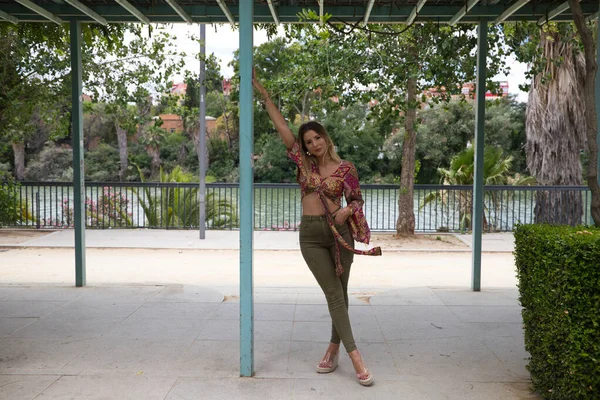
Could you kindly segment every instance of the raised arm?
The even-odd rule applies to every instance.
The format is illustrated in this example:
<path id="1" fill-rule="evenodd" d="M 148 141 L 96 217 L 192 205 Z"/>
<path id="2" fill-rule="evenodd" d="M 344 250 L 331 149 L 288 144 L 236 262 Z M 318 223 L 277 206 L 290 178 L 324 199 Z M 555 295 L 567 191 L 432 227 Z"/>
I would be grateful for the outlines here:
<path id="1" fill-rule="evenodd" d="M 256 77 L 254 69 L 253 71 L 253 85 L 263 98 L 263 102 L 270 117 L 284 143 L 288 150 L 291 149 L 296 139 L 289 127 L 283 116 L 277 107 L 272 101 L 268 93 Z"/>

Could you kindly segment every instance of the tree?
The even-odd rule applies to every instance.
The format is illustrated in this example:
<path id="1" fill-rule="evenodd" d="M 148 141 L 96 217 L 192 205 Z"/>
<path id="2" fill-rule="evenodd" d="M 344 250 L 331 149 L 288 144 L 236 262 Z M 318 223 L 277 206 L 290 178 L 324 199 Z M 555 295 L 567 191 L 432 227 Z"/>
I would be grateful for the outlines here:
<path id="1" fill-rule="evenodd" d="M 219 60 L 213 53 L 205 57 L 205 86 L 207 94 L 214 92 L 223 93 L 223 77 L 220 72 Z M 195 108 L 199 108 L 199 75 L 196 73 L 191 73 L 187 72 L 185 79 L 186 86 L 186 91 L 184 99 L 184 106 L 190 109 Z M 201 57 L 199 53 L 197 57 Z"/>
<path id="2" fill-rule="evenodd" d="M 511 169 L 513 160 L 512 156 L 506 157 L 501 147 L 486 147 L 484 153 L 483 179 L 485 185 L 529 185 L 535 183 L 534 179 L 530 177 L 512 176 Z M 469 190 L 449 190 L 432 192 L 425 196 L 421 208 L 433 201 L 439 201 L 445 209 L 449 203 L 455 203 L 450 207 L 446 208 L 458 211 L 458 218 L 461 230 L 471 229 L 471 225 L 473 209 L 473 192 Z M 441 182 L 445 185 L 473 185 L 474 179 L 474 163 L 475 151 L 473 145 L 452 158 L 449 168 L 439 168 L 439 173 L 441 177 Z M 497 207 L 502 205 L 502 201 L 496 201 L 495 195 L 491 193 L 491 199 L 490 203 Z M 488 225 L 488 219 L 484 212 L 483 224 L 485 230 Z"/>
<path id="3" fill-rule="evenodd" d="M 581 6 L 578 1 L 568 0 L 568 2 L 572 11 L 575 24 L 583 45 L 585 64 L 584 91 L 583 89 L 586 128 L 585 131 L 587 142 L 589 160 L 587 168 L 587 175 L 588 185 L 592 193 L 591 210 L 592 217 L 596 226 L 600 226 L 600 185 L 598 179 L 598 142 L 599 128 L 597 122 L 595 84 L 596 86 L 596 75 L 598 68 L 596 60 L 596 52 L 600 50 L 595 48 L 592 32 L 585 21 Z"/>
<path id="4" fill-rule="evenodd" d="M 532 24 L 506 25 L 505 30 L 519 60 L 530 63 L 531 67 L 529 74 L 532 78 L 526 114 L 526 128 L 527 142 L 526 146 L 527 164 L 530 172 L 541 185 L 582 185 L 581 153 L 586 147 L 586 134 L 589 130 L 587 119 L 587 106 L 583 95 L 588 84 L 594 85 L 586 76 L 586 59 L 580 49 L 580 43 L 573 25 L 569 23 L 550 23 L 540 27 Z M 574 225 L 580 224 L 583 211 L 583 201 L 579 192 L 559 191 L 538 191 L 535 210 L 536 222 L 563 223 Z M 588 179 L 596 180 L 593 170 L 595 166 L 588 166 Z M 588 139 L 587 148 L 593 150 Z M 591 157 L 593 151 L 587 151 Z M 596 185 L 588 183 L 591 188 Z"/>
<path id="5" fill-rule="evenodd" d="M 103 52 L 96 52 L 97 62 L 91 66 L 92 70 L 84 88 L 88 90 L 96 101 L 105 101 L 108 105 L 107 111 L 115 125 L 120 156 L 119 180 L 124 180 L 128 170 L 128 137 L 136 132 L 140 137 L 150 122 L 152 100 L 155 95 L 168 93 L 171 84 L 170 77 L 182 68 L 184 53 L 179 53 L 174 49 L 176 37 L 170 34 L 167 27 L 148 27 L 148 35 L 144 34 L 142 25 L 125 25 L 124 41 Z M 156 163 L 159 163 L 160 155 L 156 153 L 155 143 L 146 149 L 151 152 L 154 172 L 158 172 Z M 128 106 L 133 103 L 137 105 L 135 111 Z"/>
<path id="6" fill-rule="evenodd" d="M 140 138 L 140 144 L 143 145 L 151 160 L 151 174 L 154 175 L 159 171 L 161 164 L 160 151 L 160 147 L 167 133 L 165 129 L 161 128 L 162 121 L 158 121 L 158 122 L 145 128 L 142 132 L 142 136 Z"/>
<path id="7" fill-rule="evenodd" d="M 477 38 L 472 26 L 462 24 L 455 26 L 442 26 L 432 23 L 412 25 L 408 27 L 396 25 L 370 25 L 366 28 L 327 20 L 326 32 L 317 26 L 303 27 L 303 35 L 320 44 L 316 47 L 327 49 L 328 53 L 326 66 L 330 72 L 328 76 L 333 80 L 343 103 L 350 103 L 358 101 L 374 103 L 373 111 L 379 118 L 390 121 L 391 128 L 398 128 L 401 123 L 404 127 L 402 165 L 398 206 L 399 210 L 396 229 L 399 234 L 414 234 L 415 224 L 413 190 L 415 170 L 415 151 L 417 139 L 418 111 L 425 100 L 421 95 L 424 89 L 436 88 L 441 96 L 430 99 L 436 101 L 449 98 L 451 94 L 460 94 L 461 83 L 473 81 L 476 72 L 474 52 Z M 499 29 L 493 25 L 488 36 L 488 76 L 494 76 L 503 66 L 502 58 L 504 50 L 498 39 Z M 314 12 L 307 12 L 304 16 L 308 19 L 319 18 Z"/>
<path id="8" fill-rule="evenodd" d="M 420 111 L 416 155 L 422 165 L 417 176 L 420 183 L 433 183 L 439 181 L 438 168 L 449 165 L 453 156 L 463 151 L 469 143 L 474 144 L 474 103 L 470 101 L 453 101 L 440 103 Z M 521 174 L 526 173 L 524 146 L 526 141 L 524 124 L 525 116 L 525 104 L 508 98 L 503 98 L 486 102 L 485 129 L 485 146 L 502 147 L 506 154 L 513 157 L 513 170 Z"/>
<path id="9" fill-rule="evenodd" d="M 16 26 L 9 24 L 0 24 L 0 138 L 10 140 L 13 149 L 16 177 L 22 179 L 25 169 L 25 150 L 26 142 L 34 132 L 32 121 L 35 115 L 42 120 L 53 124 L 53 138 L 68 136 L 70 124 L 69 100 L 70 91 L 69 32 L 62 26 L 54 24 L 38 24 L 20 23 Z M 106 54 L 116 48 L 123 38 L 124 26 L 102 26 L 82 24 L 82 47 L 84 79 L 88 78 L 97 54 Z"/>
<path id="10" fill-rule="evenodd" d="M 384 139 L 376 124 L 376 120 L 369 117 L 369 110 L 367 105 L 356 103 L 345 108 L 327 113 L 323 118 L 324 125 L 338 148 L 338 154 L 344 159 L 352 162 L 356 167 L 359 173 L 361 180 L 368 180 L 378 172 L 378 163 Z"/>

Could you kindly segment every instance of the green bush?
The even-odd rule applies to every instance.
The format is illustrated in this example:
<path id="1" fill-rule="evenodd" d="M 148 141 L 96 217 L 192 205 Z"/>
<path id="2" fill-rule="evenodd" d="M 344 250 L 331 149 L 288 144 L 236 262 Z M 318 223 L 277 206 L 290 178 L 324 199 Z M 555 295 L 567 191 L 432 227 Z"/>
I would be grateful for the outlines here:
<path id="1" fill-rule="evenodd" d="M 102 182 L 119 181 L 119 176 L 120 162 L 118 149 L 102 142 L 96 149 L 89 151 L 85 154 L 85 173 L 87 181 L 96 182 Z"/>
<path id="2" fill-rule="evenodd" d="M 35 181 L 59 181 L 64 182 L 73 180 L 72 162 L 73 158 L 73 152 L 71 148 L 63 147 L 57 145 L 53 143 L 48 143 L 40 153 L 30 161 L 25 171 L 25 179 Z"/>
<path id="3" fill-rule="evenodd" d="M 531 356 L 528 368 L 535 389 L 543 398 L 557 400 L 600 399 L 600 229 L 596 228 L 538 225 L 519 225 L 515 231 L 515 257 L 519 283 L 520 298 L 525 332 L 525 347 Z"/>
<path id="4" fill-rule="evenodd" d="M 19 194 L 20 185 L 13 177 L 10 171 L 10 166 L 7 164 L 0 163 L 0 227 L 18 225 L 27 221 L 34 221 L 32 210 L 27 201 L 20 199 Z"/>

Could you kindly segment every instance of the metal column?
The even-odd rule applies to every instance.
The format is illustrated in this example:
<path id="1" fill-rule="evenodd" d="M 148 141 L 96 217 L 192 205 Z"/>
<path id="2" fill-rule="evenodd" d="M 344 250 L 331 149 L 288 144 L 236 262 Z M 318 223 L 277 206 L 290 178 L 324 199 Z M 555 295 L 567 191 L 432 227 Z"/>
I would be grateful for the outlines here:
<path id="1" fill-rule="evenodd" d="M 200 199 L 199 226 L 199 235 L 200 239 L 205 239 L 205 232 L 206 216 L 205 212 L 206 202 L 206 191 L 205 187 L 206 169 L 206 113 L 206 106 L 205 97 L 206 93 L 205 80 L 205 25 L 200 23 L 200 61 L 199 84 L 200 95 L 199 96 L 199 134 L 198 138 L 199 142 L 199 152 L 198 156 L 199 162 L 199 195 Z"/>
<path id="2" fill-rule="evenodd" d="M 240 376 L 249 377 L 254 375 L 253 284 L 253 235 L 254 217 L 253 174 L 253 95 L 252 78 L 253 56 L 253 23 L 254 5 L 253 0 L 241 0 L 239 7 L 240 19 L 239 23 L 240 73 L 240 142 L 239 159 L 240 181 Z"/>
<path id="3" fill-rule="evenodd" d="M 475 124 L 476 128 L 474 146 L 475 146 L 473 196 L 472 235 L 472 291 L 481 291 L 481 260 L 482 238 L 483 216 L 483 192 L 484 142 L 485 105 L 486 81 L 487 37 L 488 26 L 487 28 L 487 18 L 482 18 L 479 23 L 478 30 L 477 53 L 476 103 L 476 109 Z"/>
<path id="4" fill-rule="evenodd" d="M 82 95 L 82 68 L 81 45 L 81 23 L 73 19 L 70 23 L 70 46 L 72 90 L 72 133 L 74 197 L 74 217 L 75 239 L 75 262 L 76 286 L 81 287 L 86 285 L 85 243 L 85 208 L 84 204 L 85 198 L 84 167 L 83 128 Z"/>

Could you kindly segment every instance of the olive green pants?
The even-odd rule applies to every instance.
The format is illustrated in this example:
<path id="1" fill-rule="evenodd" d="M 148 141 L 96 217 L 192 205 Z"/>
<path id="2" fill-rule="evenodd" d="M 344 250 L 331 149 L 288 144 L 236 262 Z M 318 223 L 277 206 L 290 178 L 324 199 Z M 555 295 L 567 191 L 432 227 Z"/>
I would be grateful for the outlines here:
<path id="1" fill-rule="evenodd" d="M 325 216 L 310 216 L 302 215 L 300 229 L 300 246 L 303 257 L 325 295 L 332 321 L 331 343 L 343 343 L 345 348 L 348 353 L 356 349 L 348 314 L 348 296 L 347 291 L 351 265 L 353 261 L 353 253 L 340 246 L 341 260 L 345 272 L 338 278 L 335 268 L 335 240 Z M 354 242 L 347 224 L 335 226 L 347 243 L 353 246 Z"/>

